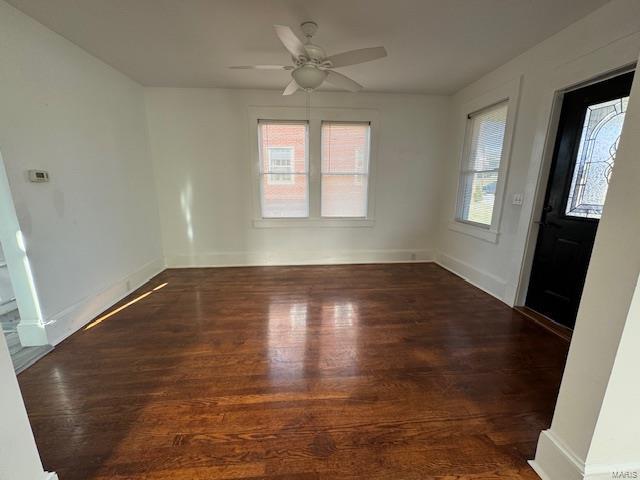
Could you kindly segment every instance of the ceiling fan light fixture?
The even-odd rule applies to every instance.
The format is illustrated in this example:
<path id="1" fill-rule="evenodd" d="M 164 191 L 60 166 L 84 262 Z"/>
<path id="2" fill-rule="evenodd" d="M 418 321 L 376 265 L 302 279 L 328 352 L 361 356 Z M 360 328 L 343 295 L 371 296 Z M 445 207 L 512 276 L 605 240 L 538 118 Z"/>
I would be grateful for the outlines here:
<path id="1" fill-rule="evenodd" d="M 274 25 L 275 33 L 291 57 L 295 66 L 275 65 L 235 66 L 229 68 L 242 69 L 273 70 L 291 70 L 292 78 L 283 92 L 283 95 L 288 96 L 293 94 L 299 89 L 310 92 L 318 88 L 325 80 L 338 88 L 352 92 L 363 90 L 363 86 L 346 76 L 334 70 L 335 68 L 355 65 L 379 59 L 387 56 L 386 50 L 382 47 L 363 48 L 344 52 L 335 55 L 327 56 L 325 50 L 312 42 L 312 38 L 318 29 L 318 25 L 313 21 L 302 22 L 300 27 L 305 36 L 304 44 L 289 26 L 281 25 Z"/>
<path id="2" fill-rule="evenodd" d="M 316 89 L 323 83 L 327 76 L 327 72 L 312 65 L 304 65 L 292 71 L 292 75 L 299 87 L 307 91 Z"/>

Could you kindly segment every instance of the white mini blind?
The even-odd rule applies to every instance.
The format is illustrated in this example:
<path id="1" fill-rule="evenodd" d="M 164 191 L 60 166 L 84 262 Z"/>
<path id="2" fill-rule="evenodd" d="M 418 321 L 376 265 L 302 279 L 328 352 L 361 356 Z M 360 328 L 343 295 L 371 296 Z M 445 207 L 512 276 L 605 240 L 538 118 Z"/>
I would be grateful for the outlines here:
<path id="1" fill-rule="evenodd" d="M 308 122 L 274 121 L 259 120 L 258 125 L 258 141 L 260 172 L 261 214 L 263 218 L 303 218 L 309 216 L 308 185 Z"/>
<path id="2" fill-rule="evenodd" d="M 326 217 L 355 217 L 362 218 L 367 217 L 368 189 L 370 150 L 370 123 L 334 122 L 323 122 L 321 129 L 322 150 L 321 155 L 321 216 Z"/>
<path id="3" fill-rule="evenodd" d="M 491 226 L 501 163 L 503 154 L 503 148 L 509 102 L 505 101 L 473 114 L 469 115 L 460 179 L 457 219 L 464 222 L 474 223 L 487 228 Z"/>

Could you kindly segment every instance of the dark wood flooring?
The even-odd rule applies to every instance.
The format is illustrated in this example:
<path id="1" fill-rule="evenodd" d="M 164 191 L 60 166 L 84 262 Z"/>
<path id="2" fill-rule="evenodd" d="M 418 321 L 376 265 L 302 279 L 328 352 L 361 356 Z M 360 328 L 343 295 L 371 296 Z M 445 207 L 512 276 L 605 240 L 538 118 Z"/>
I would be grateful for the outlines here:
<path id="1" fill-rule="evenodd" d="M 45 467 L 58 472 L 61 480 L 151 479 L 156 480 L 268 479 L 442 479 L 537 479 L 525 461 L 533 457 L 538 433 L 549 426 L 568 346 L 564 342 L 490 296 L 434 264 L 195 269 L 167 270 L 119 304 L 124 305 L 143 293 L 153 292 L 89 329 L 77 332 L 18 378 Z"/>

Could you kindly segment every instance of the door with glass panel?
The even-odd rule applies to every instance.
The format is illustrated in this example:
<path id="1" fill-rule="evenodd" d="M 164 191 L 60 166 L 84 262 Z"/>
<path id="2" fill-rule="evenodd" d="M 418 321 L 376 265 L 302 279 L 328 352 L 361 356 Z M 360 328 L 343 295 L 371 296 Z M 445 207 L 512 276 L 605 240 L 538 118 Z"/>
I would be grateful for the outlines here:
<path id="1" fill-rule="evenodd" d="M 568 327 L 573 329 L 598 225 L 602 213 L 618 147 L 633 77 L 632 72 L 605 81 L 569 92 L 564 97 L 555 149 L 540 226 L 526 303 L 528 307 Z"/>

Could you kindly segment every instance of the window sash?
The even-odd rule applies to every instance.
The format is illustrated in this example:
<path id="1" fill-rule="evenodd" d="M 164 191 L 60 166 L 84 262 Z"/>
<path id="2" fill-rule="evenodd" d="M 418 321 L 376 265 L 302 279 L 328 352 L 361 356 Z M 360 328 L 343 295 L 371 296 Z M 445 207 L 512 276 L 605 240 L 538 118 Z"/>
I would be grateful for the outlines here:
<path id="1" fill-rule="evenodd" d="M 368 217 L 369 193 L 370 158 L 371 146 L 371 123 L 359 121 L 322 121 L 320 128 L 321 136 L 320 183 L 321 183 L 320 214 L 322 218 L 359 218 L 363 219 Z M 324 128 L 333 125 L 356 126 L 366 127 L 366 135 L 363 148 L 354 147 L 356 158 L 354 159 L 353 170 L 343 169 L 336 169 L 339 171 L 332 171 L 327 168 L 326 162 L 332 160 L 326 158 L 325 147 Z M 354 186 L 365 186 L 364 190 L 362 194 L 360 207 L 364 210 L 362 215 L 335 215 L 331 214 L 327 211 L 328 207 L 325 203 L 326 197 L 324 190 L 328 183 L 328 179 L 332 177 L 345 177 L 343 178 L 353 177 L 354 181 Z M 361 168 L 357 167 L 361 164 Z"/>
<path id="2" fill-rule="evenodd" d="M 309 121 L 265 120 L 259 119 L 257 127 L 258 133 L 258 146 L 260 209 L 260 217 L 266 219 L 309 218 L 310 204 L 309 159 Z M 294 185 L 298 177 L 304 177 L 304 199 L 301 203 L 305 205 L 303 209 L 298 208 L 299 214 L 293 215 L 269 215 L 266 210 L 265 184 L 273 187 Z M 304 125 L 304 150 L 305 154 L 303 171 L 296 171 L 295 152 L 295 147 L 289 146 L 263 146 L 263 125 Z M 283 172 L 279 167 L 273 168 L 270 153 L 271 149 L 283 149 L 290 148 L 293 152 L 288 172 Z M 266 151 L 268 157 L 266 163 L 264 156 Z M 294 203 L 290 203 L 295 207 L 300 207 Z M 265 172 L 265 163 L 268 170 Z M 284 198 L 283 202 L 288 201 Z"/>
<path id="3" fill-rule="evenodd" d="M 456 210 L 456 221 L 473 225 L 486 229 L 490 229 L 494 223 L 497 199 L 496 197 L 498 184 L 501 180 L 504 162 L 504 149 L 507 138 L 507 122 L 508 116 L 509 100 L 503 100 L 471 113 L 467 116 L 467 120 L 462 160 L 459 174 L 458 191 L 458 196 Z M 505 107 L 504 125 L 501 133 L 503 138 L 500 147 L 500 156 L 498 162 L 498 166 L 494 168 L 473 168 L 472 165 L 475 160 L 475 156 L 472 151 L 473 144 L 479 140 L 474 137 L 474 127 L 478 117 L 488 113 Z M 491 217 L 487 223 L 474 221 L 469 218 L 471 209 L 473 205 L 473 193 L 467 194 L 467 183 L 469 178 L 473 178 L 477 175 L 487 175 L 490 174 L 496 174 L 496 186 L 494 192 L 494 197 L 491 204 Z"/>

